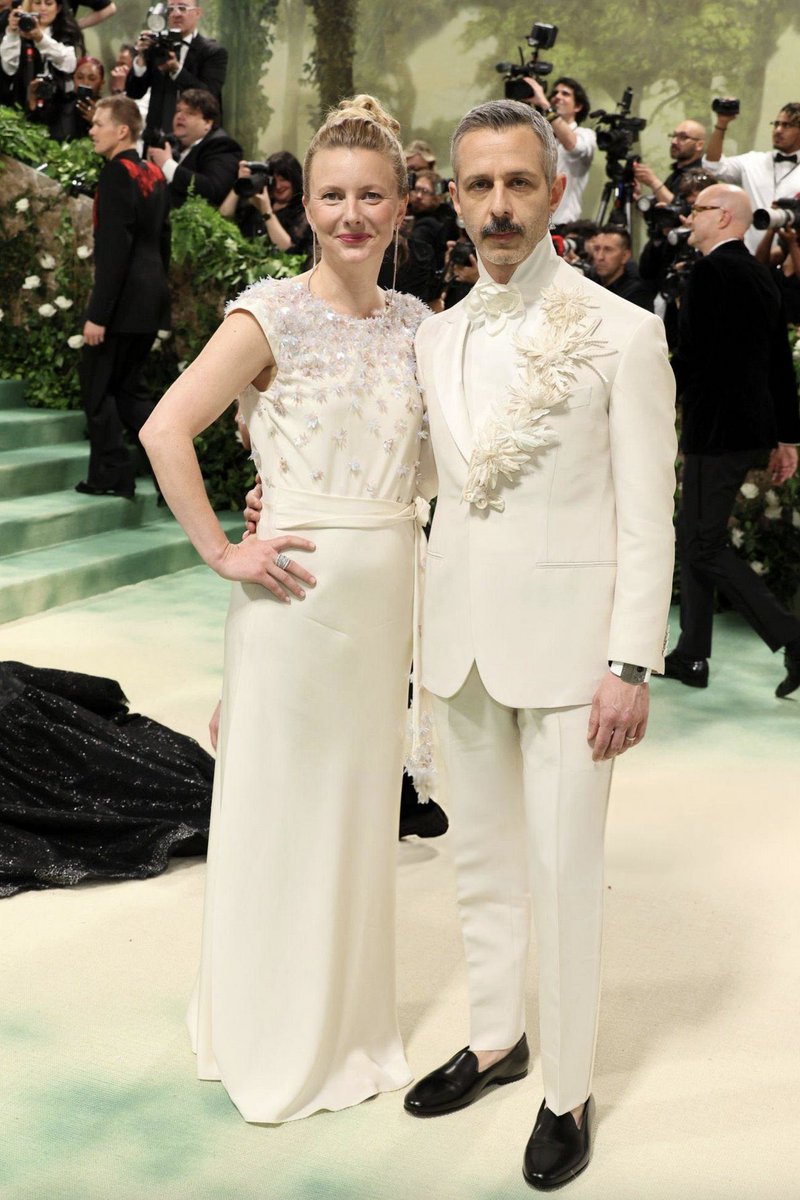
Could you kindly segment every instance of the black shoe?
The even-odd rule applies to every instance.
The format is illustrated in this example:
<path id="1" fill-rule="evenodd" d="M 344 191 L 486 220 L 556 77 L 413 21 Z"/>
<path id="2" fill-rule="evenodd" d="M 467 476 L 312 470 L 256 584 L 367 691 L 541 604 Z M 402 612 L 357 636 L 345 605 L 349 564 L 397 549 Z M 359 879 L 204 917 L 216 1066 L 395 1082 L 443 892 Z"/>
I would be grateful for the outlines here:
<path id="1" fill-rule="evenodd" d="M 548 1109 L 543 1101 L 532 1133 L 525 1150 L 523 1168 L 524 1177 L 531 1186 L 539 1190 L 551 1190 L 567 1184 L 587 1167 L 591 1157 L 594 1114 L 594 1102 L 591 1095 L 585 1105 L 582 1123 L 579 1129 L 570 1111 L 558 1117 Z"/>
<path id="2" fill-rule="evenodd" d="M 133 486 L 116 488 L 101 488 L 91 484 L 86 481 L 81 481 L 75 485 L 74 491 L 83 494 L 97 496 L 115 496 L 131 500 L 134 499 L 135 492 Z"/>
<path id="3" fill-rule="evenodd" d="M 674 650 L 665 658 L 664 677 L 675 679 L 688 686 L 698 688 L 707 688 L 709 679 L 709 668 L 707 659 L 693 660 Z"/>
<path id="4" fill-rule="evenodd" d="M 775 695 L 779 698 L 786 698 L 800 687 L 800 650 L 791 649 L 787 646 L 784 652 L 784 662 L 787 673 L 785 678 L 776 688 Z"/>
<path id="5" fill-rule="evenodd" d="M 478 1057 L 468 1048 L 461 1050 L 444 1065 L 421 1079 L 407 1094 L 403 1102 L 406 1111 L 417 1117 L 439 1116 L 466 1107 L 478 1099 L 487 1088 L 513 1082 L 526 1077 L 529 1063 L 529 1052 L 526 1035 L 524 1034 L 512 1050 L 499 1061 L 482 1072 L 478 1070 Z"/>
<path id="6" fill-rule="evenodd" d="M 441 807 L 432 799 L 425 803 L 420 802 L 416 792 L 407 777 L 404 775 L 399 824 L 399 839 L 415 835 L 421 838 L 436 838 L 447 832 L 449 825 L 447 816 Z"/>

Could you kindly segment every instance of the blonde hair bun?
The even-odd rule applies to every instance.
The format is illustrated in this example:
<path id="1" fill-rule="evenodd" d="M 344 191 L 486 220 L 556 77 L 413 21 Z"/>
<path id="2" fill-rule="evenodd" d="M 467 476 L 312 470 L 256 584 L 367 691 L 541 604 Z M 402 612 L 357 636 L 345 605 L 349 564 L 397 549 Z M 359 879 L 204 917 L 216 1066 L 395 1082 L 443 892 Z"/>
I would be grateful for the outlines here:
<path id="1" fill-rule="evenodd" d="M 389 131 L 397 137 L 401 129 L 400 123 L 385 110 L 376 98 L 368 94 L 360 94 L 354 97 L 342 100 L 336 107 L 329 111 L 325 124 L 333 124 L 343 120 L 368 120 Z"/>
<path id="2" fill-rule="evenodd" d="M 403 150 L 398 137 L 401 127 L 398 121 L 385 110 L 377 99 L 367 93 L 343 100 L 327 114 L 325 121 L 312 138 L 305 156 L 303 172 L 305 194 L 310 195 L 310 173 L 314 156 L 321 149 L 338 148 L 374 150 L 384 155 L 391 164 L 397 184 L 398 194 L 402 197 L 408 194 L 408 174 Z"/>

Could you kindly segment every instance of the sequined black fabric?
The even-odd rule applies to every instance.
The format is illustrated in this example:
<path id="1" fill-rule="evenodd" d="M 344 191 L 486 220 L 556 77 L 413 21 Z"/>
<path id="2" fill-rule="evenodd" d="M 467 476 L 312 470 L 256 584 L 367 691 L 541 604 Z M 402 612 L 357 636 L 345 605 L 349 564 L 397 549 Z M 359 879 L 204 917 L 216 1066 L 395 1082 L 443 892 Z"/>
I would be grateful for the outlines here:
<path id="1" fill-rule="evenodd" d="M 170 856 L 206 853 L 214 761 L 195 741 L 143 716 L 129 713 L 126 699 L 116 681 L 81 674 L 36 668 L 15 662 L 0 662 L 0 898 L 25 890 L 69 886 L 88 879 L 117 880 L 149 877 L 165 870 Z"/>

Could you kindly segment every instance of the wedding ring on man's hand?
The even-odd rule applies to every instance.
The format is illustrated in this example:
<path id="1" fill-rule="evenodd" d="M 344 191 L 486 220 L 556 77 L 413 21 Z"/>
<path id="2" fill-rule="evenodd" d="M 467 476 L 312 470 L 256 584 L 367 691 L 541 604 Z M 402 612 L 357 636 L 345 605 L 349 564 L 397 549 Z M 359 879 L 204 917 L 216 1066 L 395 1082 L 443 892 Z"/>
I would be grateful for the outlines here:
<path id="1" fill-rule="evenodd" d="M 282 552 L 275 558 L 275 563 L 278 568 L 282 570 L 286 570 L 291 560 L 287 554 Z"/>

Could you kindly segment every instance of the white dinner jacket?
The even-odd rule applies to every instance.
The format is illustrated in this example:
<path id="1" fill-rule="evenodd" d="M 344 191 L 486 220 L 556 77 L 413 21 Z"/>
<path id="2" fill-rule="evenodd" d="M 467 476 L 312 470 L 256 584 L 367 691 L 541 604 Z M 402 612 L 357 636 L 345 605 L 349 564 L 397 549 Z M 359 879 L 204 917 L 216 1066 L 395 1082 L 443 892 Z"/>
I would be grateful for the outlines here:
<path id="1" fill-rule="evenodd" d="M 469 327 L 465 301 L 422 322 L 415 340 L 419 377 L 425 395 L 439 483 L 437 505 L 425 572 L 423 686 L 443 699 L 460 689 L 474 661 L 492 698 L 513 708 L 548 708 L 589 703 L 611 659 L 662 669 L 674 556 L 673 509 L 675 474 L 674 382 L 661 320 L 586 279 L 560 259 L 548 265 L 547 284 L 588 297 L 605 353 L 593 361 L 602 378 L 587 364 L 579 366 L 566 402 L 551 409 L 544 419 L 556 436 L 555 443 L 537 451 L 528 469 L 500 489 L 505 510 L 479 509 L 462 498 L 474 442 L 463 386 L 464 341 Z M 516 353 L 508 339 L 501 339 L 497 353 Z M 542 327 L 540 313 L 532 334 Z"/>

